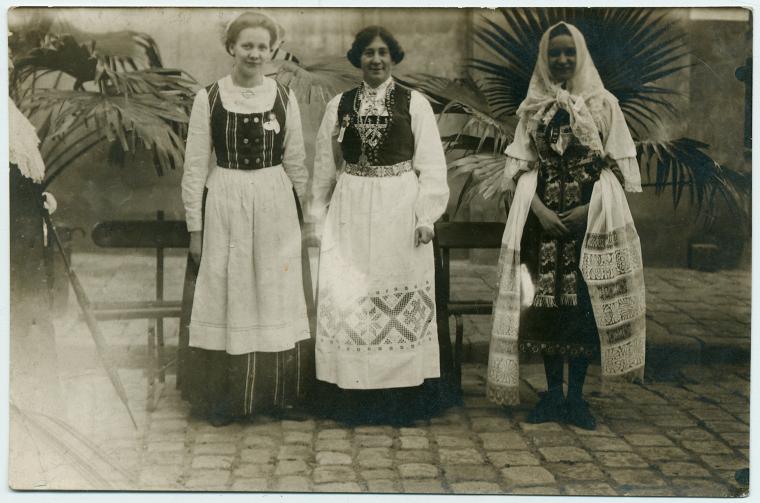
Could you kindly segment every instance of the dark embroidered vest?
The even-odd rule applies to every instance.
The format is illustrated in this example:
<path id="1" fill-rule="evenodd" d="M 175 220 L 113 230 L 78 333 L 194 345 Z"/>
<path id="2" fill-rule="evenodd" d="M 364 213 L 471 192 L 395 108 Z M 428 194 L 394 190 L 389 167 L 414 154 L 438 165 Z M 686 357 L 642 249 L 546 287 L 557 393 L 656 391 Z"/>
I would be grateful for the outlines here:
<path id="1" fill-rule="evenodd" d="M 395 84 L 393 91 L 394 96 L 391 107 L 392 118 L 390 128 L 385 134 L 386 138 L 375 148 L 365 147 L 365 153 L 370 164 L 374 166 L 388 166 L 412 159 L 414 152 L 414 140 L 411 124 L 410 105 L 411 91 Z M 343 123 L 343 118 L 348 116 L 350 120 L 349 126 L 346 130 L 341 145 L 343 157 L 348 163 L 358 163 L 361 152 L 361 143 L 357 126 L 358 119 L 354 104 L 359 88 L 357 87 L 343 94 L 339 103 L 337 120 L 339 125 Z M 388 116 L 370 116 L 361 120 L 368 120 L 374 123 L 387 124 Z"/>
<path id="2" fill-rule="evenodd" d="M 277 83 L 277 95 L 271 110 L 261 113 L 242 114 L 226 111 L 222 102 L 217 81 L 206 88 L 208 94 L 212 143 L 216 154 L 218 166 L 230 169 L 250 170 L 263 168 L 281 164 L 282 160 L 286 121 L 286 113 L 289 95 L 287 87 Z"/>

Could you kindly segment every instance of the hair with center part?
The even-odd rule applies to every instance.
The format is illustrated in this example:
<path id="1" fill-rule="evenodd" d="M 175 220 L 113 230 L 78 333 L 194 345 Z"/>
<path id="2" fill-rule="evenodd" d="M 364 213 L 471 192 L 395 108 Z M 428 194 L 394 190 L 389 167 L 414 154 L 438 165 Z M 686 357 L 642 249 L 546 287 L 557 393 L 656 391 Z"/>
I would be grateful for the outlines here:
<path id="1" fill-rule="evenodd" d="M 549 36 L 550 39 L 558 36 L 565 35 L 572 36 L 572 35 L 568 27 L 564 24 L 559 24 L 553 28 L 550 33 Z"/>
<path id="2" fill-rule="evenodd" d="M 270 48 L 273 48 L 278 40 L 278 28 L 275 22 L 269 17 L 263 14 L 252 12 L 244 12 L 232 21 L 226 28 L 224 42 L 227 53 L 231 53 L 231 49 L 236 43 L 241 32 L 248 28 L 262 28 L 269 32 L 270 38 Z"/>
<path id="3" fill-rule="evenodd" d="M 347 58 L 354 67 L 361 68 L 361 56 L 365 49 L 378 37 L 388 46 L 391 58 L 394 64 L 398 64 L 403 60 L 405 53 L 396 39 L 388 30 L 380 26 L 370 26 L 359 31 L 356 35 L 351 48 L 347 53 Z"/>

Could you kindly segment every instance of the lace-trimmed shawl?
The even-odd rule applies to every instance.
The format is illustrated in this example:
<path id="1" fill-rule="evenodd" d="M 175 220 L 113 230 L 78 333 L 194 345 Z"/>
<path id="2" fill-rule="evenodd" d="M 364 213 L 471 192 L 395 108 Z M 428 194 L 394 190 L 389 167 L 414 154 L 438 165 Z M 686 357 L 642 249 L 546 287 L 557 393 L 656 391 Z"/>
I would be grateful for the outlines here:
<path id="1" fill-rule="evenodd" d="M 9 119 L 9 162 L 17 165 L 22 175 L 38 183 L 42 183 L 45 173 L 45 166 L 38 148 L 39 140 L 33 125 L 16 106 L 9 97 L 8 101 Z"/>

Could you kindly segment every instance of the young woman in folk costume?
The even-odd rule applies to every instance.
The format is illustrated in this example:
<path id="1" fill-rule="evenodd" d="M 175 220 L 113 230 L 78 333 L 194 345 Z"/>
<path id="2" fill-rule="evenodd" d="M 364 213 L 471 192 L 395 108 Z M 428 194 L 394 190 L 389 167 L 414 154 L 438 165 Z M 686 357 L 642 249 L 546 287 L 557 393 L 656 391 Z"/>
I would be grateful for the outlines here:
<path id="1" fill-rule="evenodd" d="M 518 351 L 543 354 L 548 389 L 529 416 L 528 422 L 564 421 L 586 429 L 595 429 L 595 420 L 581 394 L 590 360 L 600 356 L 602 376 L 639 377 L 643 375 L 645 346 L 645 297 L 640 245 L 623 190 L 641 192 L 635 147 L 616 98 L 604 88 L 579 29 L 567 23 L 558 23 L 543 35 L 528 94 L 518 110 L 519 122 L 513 143 L 507 148 L 506 189 L 514 193 L 503 240 L 500 261 L 500 281 L 490 345 L 487 391 L 491 400 L 508 405 L 518 403 Z M 525 264 L 535 282 L 535 296 L 521 299 L 521 262 Z M 569 359 L 567 399 L 563 394 L 563 360 Z M 522 312 L 521 303 L 531 305 Z"/>
<path id="2" fill-rule="evenodd" d="M 196 413 L 205 415 L 217 426 L 257 413 L 290 411 L 304 399 L 309 383 L 313 383 L 313 350 L 309 348 L 310 335 L 301 270 L 301 235 L 296 197 L 303 199 L 308 178 L 299 109 L 294 93 L 264 75 L 264 68 L 278 39 L 277 25 L 265 15 L 248 12 L 237 17 L 226 29 L 225 47 L 234 60 L 232 73 L 198 92 L 191 112 L 182 190 L 191 239 L 190 252 L 199 266 L 189 331 L 190 357 L 182 384 L 184 396 L 191 401 Z"/>
<path id="3" fill-rule="evenodd" d="M 394 37 L 385 28 L 374 26 L 359 31 L 346 57 L 363 72 L 363 84 L 329 101 L 317 138 L 310 215 L 321 235 L 316 346 L 317 377 L 323 387 L 319 400 L 329 412 L 354 421 L 404 422 L 432 414 L 438 408 L 440 367 L 434 298 L 433 224 L 446 209 L 449 193 L 446 178 L 446 163 L 433 110 L 422 94 L 401 87 L 392 78 L 392 69 L 405 55 Z"/>

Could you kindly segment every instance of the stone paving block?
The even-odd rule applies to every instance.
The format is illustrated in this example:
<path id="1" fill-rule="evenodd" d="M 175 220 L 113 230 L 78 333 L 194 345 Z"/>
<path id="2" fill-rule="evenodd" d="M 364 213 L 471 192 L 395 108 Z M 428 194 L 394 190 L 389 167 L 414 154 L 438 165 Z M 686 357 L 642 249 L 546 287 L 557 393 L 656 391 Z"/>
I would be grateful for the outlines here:
<path id="1" fill-rule="evenodd" d="M 403 436 L 426 436 L 427 434 L 426 430 L 421 428 L 400 428 L 400 435 Z"/>
<path id="2" fill-rule="evenodd" d="M 728 444 L 733 447 L 749 447 L 749 433 L 722 433 L 719 437 Z"/>
<path id="3" fill-rule="evenodd" d="M 731 449 L 721 442 L 715 441 L 683 441 L 682 443 L 685 448 L 700 454 L 727 454 L 733 451 Z"/>
<path id="4" fill-rule="evenodd" d="M 207 443 L 203 444 L 196 444 L 193 449 L 193 455 L 200 455 L 205 454 L 212 455 L 232 455 L 236 453 L 237 449 L 237 444 L 231 443 Z"/>
<path id="5" fill-rule="evenodd" d="M 225 433 L 203 433 L 196 436 L 195 441 L 196 444 L 207 443 L 213 443 L 236 442 L 240 441 L 238 435 L 232 435 Z"/>
<path id="6" fill-rule="evenodd" d="M 502 477 L 509 486 L 543 485 L 555 483 L 555 479 L 551 472 L 540 466 L 518 466 L 505 468 L 501 470 Z"/>
<path id="7" fill-rule="evenodd" d="M 536 466 L 540 465 L 540 460 L 533 454 L 526 450 L 515 450 L 511 451 L 490 451 L 486 454 L 489 461 L 495 468 L 502 468 L 510 466 Z"/>
<path id="8" fill-rule="evenodd" d="M 348 466 L 319 466 L 314 469 L 312 475 L 313 481 L 317 484 L 332 482 L 337 482 L 352 481 L 356 479 L 356 474 L 352 467 Z"/>
<path id="9" fill-rule="evenodd" d="M 282 430 L 292 430 L 308 432 L 313 431 L 315 428 L 316 424 L 314 420 L 308 419 L 310 420 L 298 421 L 285 420 L 281 422 Z"/>
<path id="10" fill-rule="evenodd" d="M 663 435 L 653 434 L 633 434 L 629 435 L 624 435 L 625 440 L 630 444 L 634 446 L 641 447 L 666 446 L 671 446 L 673 445 L 672 441 Z"/>
<path id="11" fill-rule="evenodd" d="M 429 449 L 429 442 L 427 438 L 420 436 L 401 436 L 400 439 L 400 445 L 401 449 L 409 450 L 412 449 Z"/>
<path id="12" fill-rule="evenodd" d="M 400 492 L 397 483 L 393 480 L 367 480 L 368 490 L 371 493 L 396 493 Z"/>
<path id="13" fill-rule="evenodd" d="M 477 481 L 468 481 L 464 482 L 454 483 L 451 486 L 452 492 L 456 494 L 500 494 L 503 492 L 498 484 L 489 482 Z"/>
<path id="14" fill-rule="evenodd" d="M 618 494 L 609 484 L 602 482 L 596 482 L 590 483 L 578 483 L 568 484 L 564 486 L 566 494 L 572 496 L 615 496 Z"/>
<path id="15" fill-rule="evenodd" d="M 370 470 L 362 470 L 360 473 L 361 477 L 366 480 L 392 480 L 397 478 L 397 475 L 395 471 L 390 469 L 374 469 Z"/>
<path id="16" fill-rule="evenodd" d="M 322 440 L 318 440 L 314 449 L 318 452 L 323 451 L 352 451 L 352 446 L 349 440 L 345 439 L 324 439 Z"/>
<path id="17" fill-rule="evenodd" d="M 479 436 L 482 442 L 483 446 L 486 450 L 508 450 L 521 449 L 528 450 L 528 447 L 523 438 L 518 432 L 505 432 L 503 433 L 480 433 Z"/>
<path id="18" fill-rule="evenodd" d="M 659 430 L 656 425 L 652 424 L 651 422 L 618 420 L 612 420 L 607 422 L 607 423 L 611 430 L 620 435 L 633 434 L 658 434 Z"/>
<path id="19" fill-rule="evenodd" d="M 674 415 L 672 416 L 669 415 L 665 416 L 657 416 L 653 417 L 652 422 L 656 425 L 662 427 L 678 427 L 682 428 L 687 427 L 693 427 L 697 425 L 697 423 L 694 419 L 681 415 Z"/>
<path id="20" fill-rule="evenodd" d="M 396 452 L 395 459 L 400 463 L 411 463 L 415 462 L 424 463 L 434 463 L 434 454 L 429 450 L 401 450 Z"/>
<path id="21" fill-rule="evenodd" d="M 394 435 L 394 429 L 389 426 L 360 426 L 353 429 L 356 435 Z"/>
<path id="22" fill-rule="evenodd" d="M 651 462 L 659 461 L 691 459 L 693 456 L 679 447 L 639 447 L 636 451 L 641 457 Z"/>
<path id="23" fill-rule="evenodd" d="M 724 497 L 731 496 L 727 486 L 721 483 L 714 481 L 687 479 L 675 479 L 671 482 L 680 495 L 696 497 Z"/>
<path id="24" fill-rule="evenodd" d="M 276 447 L 278 443 L 275 439 L 271 437 L 258 434 L 246 434 L 243 439 L 243 444 L 249 447 L 266 448 L 272 448 Z"/>
<path id="25" fill-rule="evenodd" d="M 581 437 L 580 441 L 585 447 L 593 451 L 629 451 L 632 449 L 630 445 L 626 443 L 623 439 L 612 437 L 594 437 L 589 436 L 585 437 Z"/>
<path id="26" fill-rule="evenodd" d="M 273 473 L 275 468 L 274 464 L 242 464 L 234 470 L 233 474 L 235 478 L 264 478 L 268 477 Z"/>
<path id="27" fill-rule="evenodd" d="M 373 448 L 371 449 L 363 449 L 358 452 L 357 459 L 359 465 L 366 468 L 388 468 L 392 466 L 394 462 L 389 458 L 390 454 L 389 449 L 381 448 Z"/>
<path id="28" fill-rule="evenodd" d="M 705 425 L 712 430 L 721 433 L 741 433 L 749 431 L 749 427 L 745 424 L 738 421 L 705 421 Z"/>
<path id="29" fill-rule="evenodd" d="M 441 482 L 432 478 L 431 480 L 403 480 L 402 482 L 403 492 L 410 494 L 438 494 L 446 492 Z"/>
<path id="30" fill-rule="evenodd" d="M 204 455 L 199 456 L 195 456 L 192 461 L 192 469 L 213 469 L 228 470 L 232 465 L 234 457 L 230 456 Z"/>
<path id="31" fill-rule="evenodd" d="M 252 478 L 248 479 L 242 478 L 244 479 L 238 479 L 234 481 L 230 489 L 233 491 L 248 492 L 266 492 L 269 488 L 269 481 L 265 478 Z"/>
<path id="32" fill-rule="evenodd" d="M 301 445 L 284 445 L 280 447 L 277 456 L 277 460 L 311 460 L 314 454 L 311 448 Z"/>
<path id="33" fill-rule="evenodd" d="M 650 486 L 659 487 L 667 485 L 664 480 L 652 470 L 648 469 L 609 469 L 608 473 L 617 484 L 635 486 Z"/>
<path id="34" fill-rule="evenodd" d="M 607 452 L 596 452 L 595 455 L 599 460 L 602 465 L 609 467 L 645 467 L 649 466 L 649 463 L 633 452 L 615 452 L 609 451 Z"/>
<path id="35" fill-rule="evenodd" d="M 318 465 L 352 465 L 352 459 L 350 455 L 345 453 L 339 452 L 323 451 L 325 452 L 318 452 L 316 456 L 316 460 Z"/>
<path id="36" fill-rule="evenodd" d="M 426 463 L 406 463 L 398 466 L 399 472 L 402 478 L 409 479 L 417 479 L 434 478 L 438 476 L 438 470 L 436 466 Z"/>
<path id="37" fill-rule="evenodd" d="M 560 432 L 564 431 L 563 427 L 559 424 L 551 422 L 535 424 L 524 422 L 519 423 L 521 429 L 526 433 L 539 432 Z"/>
<path id="38" fill-rule="evenodd" d="M 442 435 L 435 437 L 435 441 L 439 447 L 444 448 L 463 448 L 474 447 L 475 445 L 473 441 L 467 437 L 458 437 L 452 436 Z"/>
<path id="39" fill-rule="evenodd" d="M 442 470 L 446 479 L 451 482 L 478 481 L 496 481 L 498 476 L 496 471 L 491 466 L 487 465 L 456 464 L 450 465 L 443 465 Z"/>
<path id="40" fill-rule="evenodd" d="M 576 462 L 591 461 L 590 455 L 583 449 L 575 447 L 564 447 L 547 447 L 539 448 L 539 451 L 547 461 L 551 463 L 562 462 Z"/>
<path id="41" fill-rule="evenodd" d="M 468 449 L 439 449 L 439 456 L 442 464 L 482 464 L 484 461 L 483 456 L 475 449 L 470 448 Z"/>
<path id="42" fill-rule="evenodd" d="M 734 471 L 742 468 L 746 468 L 749 464 L 746 459 L 743 459 L 734 455 L 700 455 L 701 460 L 709 466 L 718 470 L 732 470 Z"/>
<path id="43" fill-rule="evenodd" d="M 263 464 L 269 463 L 276 458 L 275 451 L 267 448 L 246 448 L 241 450 L 240 457 L 242 462 L 246 463 Z"/>
<path id="44" fill-rule="evenodd" d="M 683 477 L 710 478 L 710 473 L 698 464 L 685 462 L 671 462 L 669 463 L 664 463 L 659 466 L 661 472 L 668 477 Z"/>
<path id="45" fill-rule="evenodd" d="M 313 492 L 334 493 L 357 493 L 362 492 L 361 486 L 355 482 L 332 482 L 330 483 L 315 484 L 313 487 Z"/>
<path id="46" fill-rule="evenodd" d="M 471 419 L 471 425 L 472 431 L 479 432 L 501 432 L 512 429 L 512 424 L 507 418 L 491 417 L 479 417 Z"/>
<path id="47" fill-rule="evenodd" d="M 280 492 L 309 492 L 311 489 L 311 483 L 307 477 L 299 476 L 283 476 L 275 480 L 271 487 L 273 491 Z"/>
<path id="48" fill-rule="evenodd" d="M 151 432 L 159 432 L 163 433 L 172 432 L 183 432 L 187 429 L 188 425 L 188 420 L 183 418 L 184 419 L 173 419 L 157 420 L 151 421 L 150 428 Z"/>
<path id="49" fill-rule="evenodd" d="M 565 479 L 576 480 L 604 480 L 605 476 L 601 470 L 594 464 L 590 463 L 557 463 L 555 464 L 549 464 L 544 466 L 557 477 Z"/>
<path id="50" fill-rule="evenodd" d="M 318 432 L 317 439 L 320 440 L 325 440 L 344 439 L 348 438 L 350 431 L 345 429 L 332 428 L 330 429 L 325 429 Z"/>
<path id="51" fill-rule="evenodd" d="M 466 436 L 471 434 L 471 430 L 463 425 L 429 425 L 429 431 L 435 435 L 448 436 Z"/>
<path id="52" fill-rule="evenodd" d="M 304 474 L 310 472 L 309 466 L 302 460 L 282 460 L 277 463 L 275 474 L 277 476 L 284 476 Z"/>
<path id="53" fill-rule="evenodd" d="M 205 469 L 201 470 L 194 470 L 190 472 L 184 484 L 189 489 L 209 491 L 225 490 L 227 486 L 230 476 L 229 470 Z"/>
<path id="54" fill-rule="evenodd" d="M 666 435 L 675 440 L 680 441 L 716 441 L 717 439 L 715 435 L 703 429 L 697 428 L 686 428 L 688 429 L 675 430 L 677 429 L 670 430 L 666 430 Z"/>
<path id="55" fill-rule="evenodd" d="M 360 447 L 388 447 L 392 446 L 393 441 L 391 437 L 387 435 L 356 435 L 356 444 Z"/>
<path id="56" fill-rule="evenodd" d="M 292 444 L 311 445 L 313 437 L 313 435 L 311 432 L 297 431 L 286 431 L 283 436 L 284 444 Z"/>
<path id="57" fill-rule="evenodd" d="M 736 419 L 734 416 L 723 410 L 718 408 L 713 409 L 712 408 L 708 409 L 693 409 L 689 411 L 692 414 L 699 419 L 706 421 L 735 421 Z"/>
<path id="58" fill-rule="evenodd" d="M 535 446 L 540 448 L 543 447 L 564 447 L 575 446 L 579 443 L 574 436 L 568 432 L 548 432 L 544 433 L 531 434 L 530 439 Z"/>

